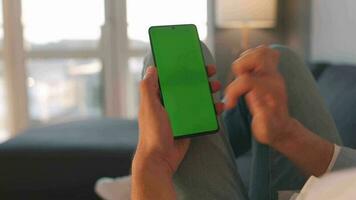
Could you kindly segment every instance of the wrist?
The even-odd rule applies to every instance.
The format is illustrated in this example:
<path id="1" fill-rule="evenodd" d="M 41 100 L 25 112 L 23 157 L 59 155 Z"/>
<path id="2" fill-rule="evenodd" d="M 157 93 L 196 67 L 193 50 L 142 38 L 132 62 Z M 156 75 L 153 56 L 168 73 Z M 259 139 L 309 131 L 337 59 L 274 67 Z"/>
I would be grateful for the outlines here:
<path id="1" fill-rule="evenodd" d="M 274 141 L 270 146 L 284 155 L 298 166 L 306 175 L 310 175 L 319 176 L 325 173 L 332 159 L 334 151 L 334 145 L 326 140 L 321 138 L 317 135 L 306 128 L 300 123 L 296 120 L 294 118 L 290 125 L 288 129 L 286 129 L 281 137 Z"/>
<path id="2" fill-rule="evenodd" d="M 167 161 L 157 154 L 155 153 L 149 153 L 143 152 L 138 150 L 135 155 L 132 164 L 132 173 L 135 174 L 142 176 L 146 174 L 158 174 L 161 176 L 172 178 L 174 172 Z"/>
<path id="3" fill-rule="evenodd" d="M 302 131 L 300 131 L 301 127 L 301 125 L 296 119 L 292 118 L 291 118 L 287 120 L 284 130 L 282 130 L 280 134 L 272 141 L 271 140 L 270 146 L 277 150 L 278 150 L 284 147 L 285 146 L 289 146 L 295 143 L 296 139 L 297 141 L 299 136 L 301 136 L 297 133 L 302 133 Z"/>
<path id="4" fill-rule="evenodd" d="M 174 175 L 169 168 L 165 166 L 166 164 L 160 158 L 155 155 L 140 152 L 136 152 L 132 165 L 132 180 L 131 197 L 133 200 L 140 199 L 175 199 L 175 194 L 172 176 Z"/>

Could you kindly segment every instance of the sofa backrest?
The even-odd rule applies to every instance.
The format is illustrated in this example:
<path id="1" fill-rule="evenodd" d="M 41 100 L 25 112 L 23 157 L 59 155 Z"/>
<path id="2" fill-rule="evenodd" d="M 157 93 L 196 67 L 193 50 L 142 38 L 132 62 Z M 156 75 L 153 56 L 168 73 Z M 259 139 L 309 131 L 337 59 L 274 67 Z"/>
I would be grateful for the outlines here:
<path id="1" fill-rule="evenodd" d="M 325 68 L 318 78 L 318 83 L 321 94 L 324 98 L 336 123 L 338 129 L 342 139 L 344 145 L 352 148 L 356 148 L 356 66 L 344 65 L 330 65 Z"/>

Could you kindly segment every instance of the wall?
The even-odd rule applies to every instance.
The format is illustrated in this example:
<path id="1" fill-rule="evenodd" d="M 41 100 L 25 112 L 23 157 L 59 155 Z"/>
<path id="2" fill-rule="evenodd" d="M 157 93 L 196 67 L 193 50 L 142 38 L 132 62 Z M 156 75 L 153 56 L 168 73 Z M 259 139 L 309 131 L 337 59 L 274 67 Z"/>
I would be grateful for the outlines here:
<path id="1" fill-rule="evenodd" d="M 311 54 L 312 61 L 325 61 L 337 63 L 356 63 L 356 11 L 356 0 L 313 0 L 312 9 L 312 19 Z"/>
<path id="2" fill-rule="evenodd" d="M 306 60 L 309 60 L 309 38 L 310 4 L 310 0 L 279 0 L 278 5 L 278 9 L 277 26 L 272 29 L 263 29 L 251 30 L 250 35 L 250 46 L 253 47 L 263 44 L 268 44 L 277 43 L 286 45 L 296 51 L 300 56 Z M 215 31 L 215 56 L 219 70 L 218 77 L 226 86 L 231 63 L 236 59 L 241 52 L 240 45 L 240 29 L 219 29 L 218 27 Z"/>

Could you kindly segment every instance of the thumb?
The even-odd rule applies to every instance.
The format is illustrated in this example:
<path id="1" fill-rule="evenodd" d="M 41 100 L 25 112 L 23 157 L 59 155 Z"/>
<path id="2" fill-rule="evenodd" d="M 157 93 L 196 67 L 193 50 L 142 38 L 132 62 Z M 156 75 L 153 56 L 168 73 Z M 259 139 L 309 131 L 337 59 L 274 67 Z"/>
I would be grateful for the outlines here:
<path id="1" fill-rule="evenodd" d="M 140 91 L 142 100 L 145 101 L 159 100 L 159 90 L 158 79 L 157 70 L 155 67 L 149 66 L 146 70 L 143 79 L 140 84 Z"/>
<path id="2" fill-rule="evenodd" d="M 145 73 L 143 77 L 143 80 L 147 80 L 156 79 L 157 81 L 157 72 L 156 67 L 150 66 L 149 65 L 146 69 Z"/>

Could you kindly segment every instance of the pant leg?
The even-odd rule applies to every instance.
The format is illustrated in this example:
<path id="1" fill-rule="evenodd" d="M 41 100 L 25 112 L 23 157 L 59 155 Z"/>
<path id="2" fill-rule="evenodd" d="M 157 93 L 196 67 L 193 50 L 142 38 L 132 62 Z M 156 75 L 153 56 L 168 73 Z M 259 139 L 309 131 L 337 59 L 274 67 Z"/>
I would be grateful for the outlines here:
<path id="1" fill-rule="evenodd" d="M 341 145 L 341 140 L 333 118 L 332 117 L 325 103 L 318 90 L 318 87 L 309 69 L 301 59 L 292 51 L 286 47 L 279 45 L 271 45 L 272 48 L 279 51 L 281 55 L 279 66 L 279 70 L 285 79 L 286 80 L 287 90 L 289 101 L 288 100 L 290 114 L 310 130 L 321 137 L 333 143 Z"/>
<path id="2" fill-rule="evenodd" d="M 319 93 L 316 83 L 309 69 L 297 55 L 286 47 L 275 45 L 271 47 L 281 52 L 281 57 L 279 65 L 279 70 L 286 80 L 287 90 L 289 100 L 288 101 L 290 114 L 310 130 L 321 137 L 333 143 L 341 144 L 341 140 L 334 121 Z M 271 175 L 270 173 L 270 186 L 272 191 L 295 189 L 299 189 L 304 185 L 305 179 L 300 171 L 284 156 L 272 149 L 271 148 L 269 154 L 270 158 L 269 163 Z"/>
<path id="3" fill-rule="evenodd" d="M 319 93 L 315 82 L 309 70 L 294 52 L 283 46 L 273 45 L 271 47 L 279 51 L 281 54 L 279 66 L 279 70 L 286 82 L 289 101 L 288 100 L 290 114 L 305 126 L 319 136 L 337 144 L 341 143 L 335 124 L 322 99 Z M 249 188 L 249 195 L 252 200 L 267 199 L 277 199 L 277 191 L 284 190 L 298 190 L 303 186 L 307 178 L 285 157 L 278 152 L 265 145 L 259 143 L 252 136 L 251 149 L 252 147 L 251 178 Z M 227 127 L 229 132 L 230 138 L 244 139 L 247 141 L 247 135 L 252 133 L 246 133 L 236 132 L 231 124 L 234 121 L 233 116 L 239 123 L 243 122 L 248 123 L 238 127 L 237 130 L 245 130 L 250 131 L 249 127 L 251 122 L 251 117 L 248 111 L 246 104 L 242 99 L 232 115 L 230 112 L 225 115 L 225 122 L 230 123 Z"/>
<path id="4" fill-rule="evenodd" d="M 196 138 L 192 138 L 191 144 L 186 156 L 177 171 L 174 177 L 174 181 L 179 199 L 188 199 L 194 200 L 199 199 L 210 200 L 214 199 L 235 200 L 248 200 L 247 192 L 239 176 L 233 153 L 229 142 L 226 136 L 223 132 L 223 126 L 220 124 L 221 130 L 217 134 L 202 136 Z M 214 64 L 213 58 L 210 52 L 204 44 L 202 44 L 205 61 L 206 64 Z M 154 65 L 152 56 L 150 53 L 145 59 L 144 66 Z"/>

